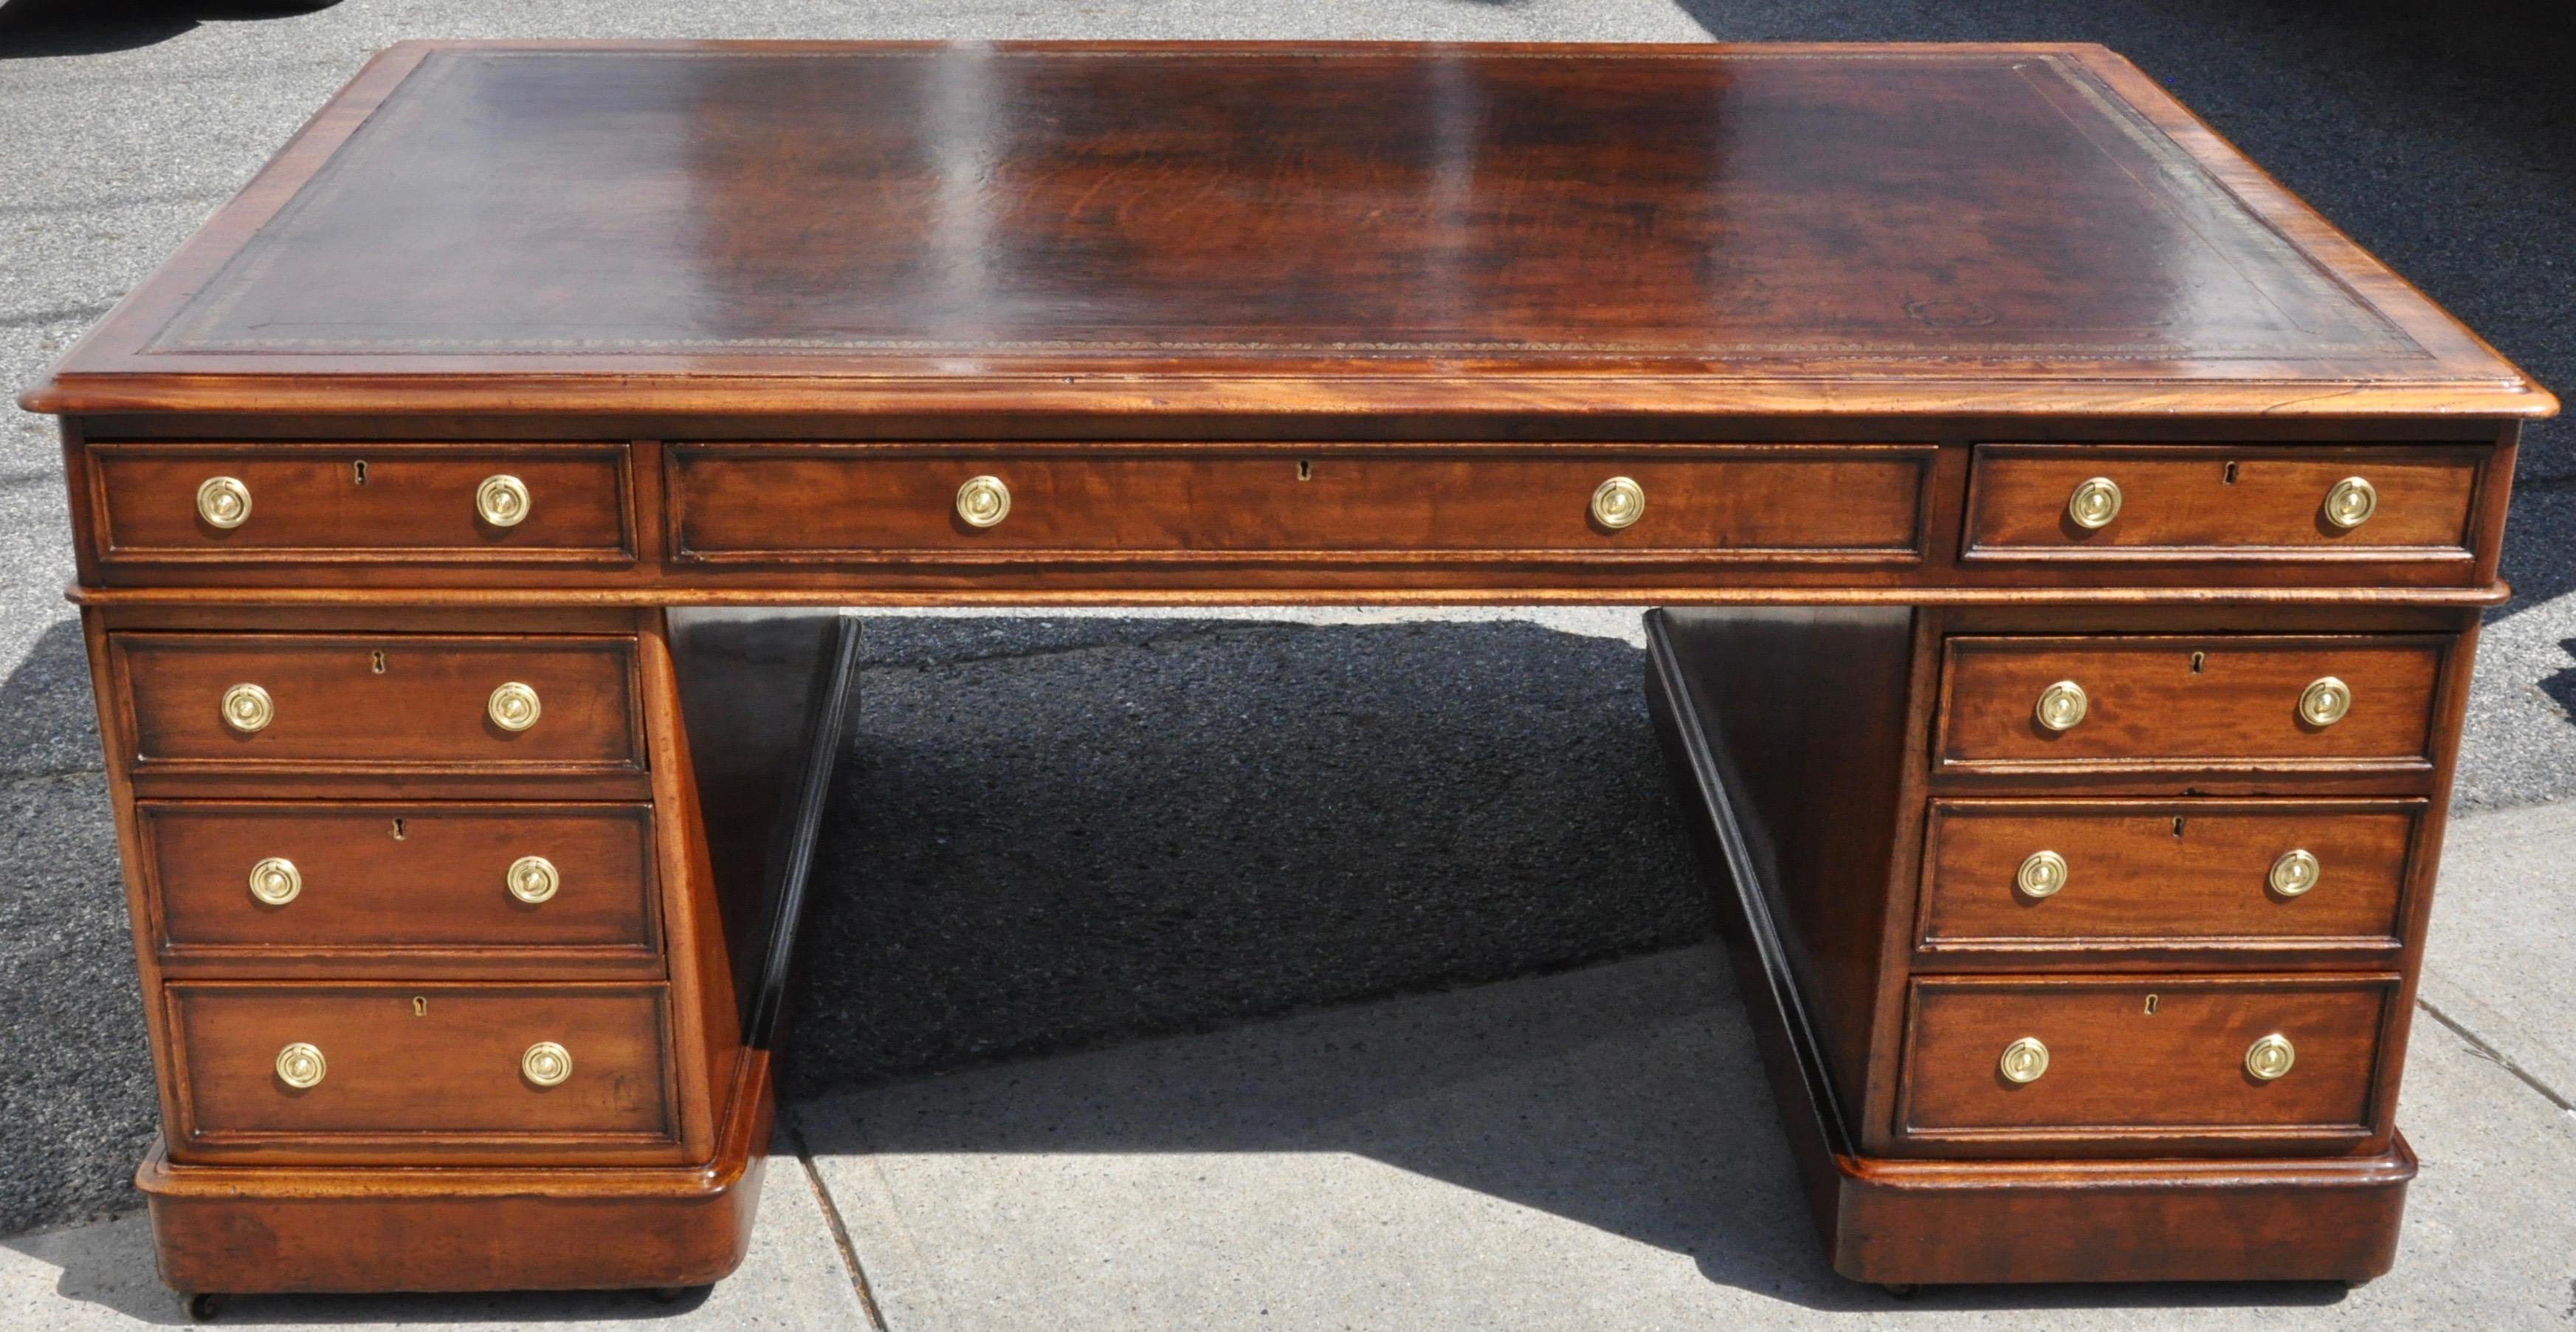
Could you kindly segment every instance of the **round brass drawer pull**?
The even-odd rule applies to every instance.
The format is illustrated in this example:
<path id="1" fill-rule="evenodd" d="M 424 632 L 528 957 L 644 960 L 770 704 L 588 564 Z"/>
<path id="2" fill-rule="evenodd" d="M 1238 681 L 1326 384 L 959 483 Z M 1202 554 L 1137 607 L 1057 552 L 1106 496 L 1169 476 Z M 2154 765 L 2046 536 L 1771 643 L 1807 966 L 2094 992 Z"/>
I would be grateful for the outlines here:
<path id="1" fill-rule="evenodd" d="M 235 731 L 246 734 L 255 733 L 267 727 L 273 719 L 274 710 L 272 698 L 262 687 L 251 683 L 241 683 L 228 688 L 221 698 L 220 711 L 225 724 Z"/>
<path id="2" fill-rule="evenodd" d="M 1626 476 L 1613 476 L 1600 484 L 1593 493 L 1589 505 L 1589 512 L 1594 521 L 1611 530 L 1624 529 L 1636 523 L 1644 514 L 1646 499 L 1641 484 Z"/>
<path id="3" fill-rule="evenodd" d="M 560 885 L 559 873 L 553 863 L 545 857 L 532 855 L 518 858 L 510 865 L 506 874 L 506 887 L 511 896 L 525 903 L 538 904 L 548 901 L 557 893 Z"/>
<path id="4" fill-rule="evenodd" d="M 2298 897 L 2316 887 L 2321 875 L 2321 863 L 2315 855 L 2304 849 L 2293 849 L 2282 854 L 2272 863 L 2267 876 L 2268 885 L 2273 892 L 2283 897 Z"/>
<path id="5" fill-rule="evenodd" d="M 518 477 L 506 474 L 497 474 L 486 478 L 478 486 L 475 497 L 476 512 L 483 522 L 495 527 L 513 527 L 525 520 L 531 508 L 531 495 L 525 483 Z"/>
<path id="6" fill-rule="evenodd" d="M 208 526 L 228 530 L 241 526 L 250 515 L 252 504 L 251 495 L 245 483 L 236 478 L 221 475 L 207 478 L 198 488 L 195 499 L 197 514 Z"/>
<path id="7" fill-rule="evenodd" d="M 2352 476 L 2336 482 L 2330 489 L 2324 502 L 2323 511 L 2328 522 L 2339 528 L 2350 529 L 2359 527 L 2375 513 L 2377 499 L 2375 487 L 2364 477 Z"/>
<path id="8" fill-rule="evenodd" d="M 248 876 L 248 885 L 251 895 L 260 902 L 272 906 L 283 906 L 293 901 L 300 893 L 302 883 L 299 869 L 288 859 L 276 857 L 262 859 L 253 865 Z"/>
<path id="9" fill-rule="evenodd" d="M 523 1053 L 520 1064 L 522 1076 L 530 1083 L 538 1087 L 552 1087 L 565 1082 L 572 1074 L 572 1060 L 564 1046 L 550 1041 L 543 1041 L 530 1045 Z"/>
<path id="10" fill-rule="evenodd" d="M 2244 1059 L 2244 1066 L 2248 1074 L 2258 1080 L 2267 1082 L 2278 1079 L 2291 1071 L 2295 1061 L 2295 1051 L 2291 1042 L 2282 1034 L 2272 1033 L 2257 1039 L 2248 1049 Z"/>
<path id="11" fill-rule="evenodd" d="M 1999 1071 L 2006 1080 L 2016 1084 L 2027 1084 L 2038 1080 L 2048 1069 L 2050 1056 L 2046 1046 L 2036 1038 L 2022 1036 L 2005 1047 L 1999 1060 Z"/>
<path id="12" fill-rule="evenodd" d="M 2052 850 L 2041 850 L 2030 855 L 2020 864 L 2015 877 L 2016 888 L 2023 894 L 2033 898 L 2044 898 L 2055 895 L 2065 887 L 2069 876 L 2069 865 L 2062 855 Z"/>
<path id="13" fill-rule="evenodd" d="M 322 1082 L 327 1072 L 327 1065 L 322 1052 L 312 1044 L 297 1041 L 282 1048 L 275 1059 L 275 1072 L 280 1081 L 295 1089 L 308 1089 Z"/>
<path id="14" fill-rule="evenodd" d="M 969 479 L 960 486 L 955 499 L 956 511 L 961 520 L 976 528 L 991 528 L 1004 520 L 1010 511 L 1011 497 L 1008 487 L 1000 478 L 989 475 L 981 475 Z"/>
<path id="15" fill-rule="evenodd" d="M 492 692 L 487 702 L 487 715 L 494 725 L 511 732 L 523 732 L 534 726 L 541 717 L 541 703 L 533 688 L 523 683 L 513 681 L 503 683 Z"/>
<path id="16" fill-rule="evenodd" d="M 2352 702 L 2352 696 L 2348 686 L 2337 677 L 2327 676 L 2313 681 L 2304 688 L 2298 700 L 2299 715 L 2308 724 L 2319 727 L 2331 726 L 2347 715 Z"/>
<path id="17" fill-rule="evenodd" d="M 2120 487 L 2110 478 L 2097 476 L 2079 483 L 2070 495 L 2067 507 L 2068 517 L 2080 527 L 2089 530 L 2099 530 L 2116 519 L 2121 510 L 2124 498 Z"/>
<path id="18" fill-rule="evenodd" d="M 2046 687 L 2039 696 L 2035 710 L 2036 720 L 2048 730 L 2060 732 L 2070 730 L 2084 720 L 2089 707 L 2089 696 L 2079 684 L 2071 680 L 2061 680 Z"/>

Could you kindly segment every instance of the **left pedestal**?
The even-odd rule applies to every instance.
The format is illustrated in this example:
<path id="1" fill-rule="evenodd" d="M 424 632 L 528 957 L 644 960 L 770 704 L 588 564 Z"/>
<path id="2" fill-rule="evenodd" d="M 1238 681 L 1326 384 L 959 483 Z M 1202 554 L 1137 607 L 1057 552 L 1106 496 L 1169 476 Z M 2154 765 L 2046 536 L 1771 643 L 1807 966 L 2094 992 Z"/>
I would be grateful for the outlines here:
<path id="1" fill-rule="evenodd" d="M 649 610 L 481 611 L 385 606 L 191 608 L 122 604 L 84 612 L 162 1107 L 162 1132 L 140 1169 L 165 1281 L 188 1293 L 690 1287 L 728 1275 L 746 1252 L 774 1107 L 769 1046 L 803 878 L 855 656 L 853 629 L 830 615 L 732 617 Z M 680 676 L 696 671 L 689 691 L 720 719 L 691 718 Z"/>

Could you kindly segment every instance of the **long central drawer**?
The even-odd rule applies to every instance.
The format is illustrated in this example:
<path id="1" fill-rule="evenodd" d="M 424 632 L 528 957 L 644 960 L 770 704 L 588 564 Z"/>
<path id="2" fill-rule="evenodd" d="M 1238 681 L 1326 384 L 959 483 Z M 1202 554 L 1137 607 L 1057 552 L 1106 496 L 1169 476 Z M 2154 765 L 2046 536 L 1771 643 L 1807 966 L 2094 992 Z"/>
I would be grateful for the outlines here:
<path id="1" fill-rule="evenodd" d="M 698 562 L 804 562 L 947 559 L 1058 550 L 1111 556 L 1200 555 L 1239 559 L 1314 553 L 1439 559 L 1502 555 L 1615 559 L 1662 554 L 1911 561 L 1922 554 L 1922 483 L 1934 451 L 1915 445 L 1768 445 L 1564 452 L 1243 449 L 1229 454 L 1198 445 L 1186 453 L 1107 445 L 1077 451 L 926 454 L 879 446 L 696 444 L 670 450 L 676 557 Z"/>

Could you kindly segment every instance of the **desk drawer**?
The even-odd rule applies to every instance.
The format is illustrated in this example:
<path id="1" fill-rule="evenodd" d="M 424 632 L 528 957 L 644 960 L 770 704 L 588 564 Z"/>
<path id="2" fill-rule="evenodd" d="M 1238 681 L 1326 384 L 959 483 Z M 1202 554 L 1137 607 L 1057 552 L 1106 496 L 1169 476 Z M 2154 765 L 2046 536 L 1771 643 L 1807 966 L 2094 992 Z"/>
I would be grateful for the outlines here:
<path id="1" fill-rule="evenodd" d="M 2180 947 L 2197 944 L 2332 943 L 2393 949 L 2399 945 L 2400 906 L 2425 801 L 1973 801 L 1939 800 L 1931 806 L 1919 940 L 1928 951 L 2108 943 Z"/>
<path id="2" fill-rule="evenodd" d="M 371 1143 L 415 1150 L 442 1142 L 580 1140 L 641 1145 L 670 1141 L 674 1125 L 661 986 L 568 986 L 276 985 L 177 982 L 165 987 L 183 1115 L 182 1148 L 202 1156 L 228 1148 L 361 1147 Z"/>
<path id="3" fill-rule="evenodd" d="M 1943 770 L 2152 767 L 2209 768 L 2287 766 L 2430 768 L 2434 701 L 2453 638 L 2430 635 L 1954 637 L 1946 642 L 1936 756 Z"/>
<path id="4" fill-rule="evenodd" d="M 1489 449 L 1471 452 L 1313 450 L 1157 452 L 1111 446 L 1072 451 L 935 456 L 880 447 L 693 445 L 672 450 L 679 557 L 699 561 L 955 560 L 1043 551 L 1124 555 L 1203 555 L 1237 559 L 1323 555 L 1466 559 L 1507 555 L 1622 559 L 1654 554 L 1886 560 L 1919 559 L 1922 478 L 1933 452 L 1922 446 L 1762 446 L 1549 456 Z M 1625 525 L 1615 499 L 1594 500 L 1614 478 L 1625 478 L 1643 505 Z M 978 476 L 996 483 L 960 496 Z"/>
<path id="5" fill-rule="evenodd" d="M 650 806 L 641 804 L 339 804 L 146 800 L 136 804 L 164 968 L 183 969 L 192 961 L 371 957 L 400 966 L 405 955 L 438 950 L 517 954 L 570 966 L 583 961 L 657 962 Z"/>
<path id="6" fill-rule="evenodd" d="M 106 563 L 284 563 L 389 558 L 410 562 L 592 562 L 633 559 L 627 499 L 625 444 L 490 447 L 386 444 L 102 444 L 91 446 L 98 557 Z"/>
<path id="7" fill-rule="evenodd" d="M 117 673 L 127 687 L 138 769 L 200 765 L 315 765 L 376 771 L 423 767 L 641 769 L 643 750 L 635 704 L 634 639 L 622 636 L 495 637 L 408 635 L 361 636 L 128 632 L 109 636 Z"/>
<path id="8" fill-rule="evenodd" d="M 1913 983 L 1900 1093 L 1899 1122 L 1913 1138 L 2003 1141 L 2058 1137 L 2132 1139 L 2242 1135 L 2260 1139 L 2360 1140 L 2374 1129 L 2376 1069 L 2397 988 L 2395 977 L 2263 977 L 2236 978 L 1919 979 Z"/>
<path id="9" fill-rule="evenodd" d="M 1976 450 L 1966 552 L 1968 558 L 2131 559 L 2277 558 L 2297 560 L 2446 558 L 2466 564 L 2470 557 L 2472 510 L 2481 468 L 2491 451 L 2488 447 L 2243 448 L 2216 446 L 1983 445 Z"/>

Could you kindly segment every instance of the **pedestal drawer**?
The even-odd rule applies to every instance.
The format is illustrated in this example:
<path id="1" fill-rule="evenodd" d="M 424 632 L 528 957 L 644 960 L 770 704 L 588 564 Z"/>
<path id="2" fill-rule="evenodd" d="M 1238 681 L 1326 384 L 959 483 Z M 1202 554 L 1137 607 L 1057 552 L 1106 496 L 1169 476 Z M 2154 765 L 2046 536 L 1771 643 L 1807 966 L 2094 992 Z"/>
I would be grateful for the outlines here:
<path id="1" fill-rule="evenodd" d="M 649 804 L 450 804 L 148 801 L 136 805 L 163 967 L 179 973 L 193 966 L 418 967 L 439 952 L 470 965 L 658 967 Z"/>
<path id="2" fill-rule="evenodd" d="M 2027 1144 L 2053 1139 L 2131 1143 L 2141 1150 L 2174 1150 L 2176 1139 L 2190 1139 L 2196 1150 L 2222 1150 L 2230 1139 L 2279 1146 L 2281 1140 L 2354 1141 L 2376 1129 L 2379 1054 L 2399 984 L 2395 976 L 2272 977 L 1919 978 L 1912 983 L 1898 1106 L 1900 1131 L 1917 1140 Z"/>
<path id="3" fill-rule="evenodd" d="M 181 1113 L 177 1148 L 194 1157 L 264 1148 L 280 1158 L 295 1149 L 408 1153 L 454 1144 L 652 1145 L 671 1141 L 674 1128 L 662 986 L 257 984 L 175 982 L 165 987 Z"/>
<path id="4" fill-rule="evenodd" d="M 2402 901 L 2426 804 L 2422 800 L 2258 801 L 2140 801 L 1936 800 L 1931 807 L 1918 938 L 1926 952 L 2042 950 L 2078 945 L 2186 948 L 2193 945 L 2399 947 Z"/>
<path id="5" fill-rule="evenodd" d="M 138 771 L 191 766 L 319 765 L 380 771 L 424 767 L 505 770 L 544 767 L 635 772 L 643 767 L 632 638 L 620 636 L 495 636 L 258 634 L 125 632 L 109 635 L 116 671 L 127 687 Z"/>
<path id="6" fill-rule="evenodd" d="M 2239 767 L 2431 768 L 2434 700 L 2454 639 L 2435 635 L 1952 637 L 1945 649 L 1935 755 L 1943 770 L 2153 767 L 2204 769 Z"/>

